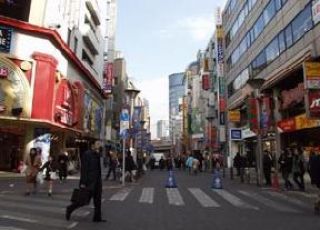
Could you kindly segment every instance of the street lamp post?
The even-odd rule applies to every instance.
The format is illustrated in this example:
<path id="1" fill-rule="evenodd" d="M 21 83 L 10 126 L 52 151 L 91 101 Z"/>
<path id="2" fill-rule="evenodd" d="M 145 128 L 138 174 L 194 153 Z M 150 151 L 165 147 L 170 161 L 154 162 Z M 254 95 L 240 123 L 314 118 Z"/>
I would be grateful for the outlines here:
<path id="1" fill-rule="evenodd" d="M 263 181 L 262 174 L 263 165 L 263 161 L 262 150 L 263 152 L 262 145 L 261 126 L 261 113 L 260 96 L 260 92 L 261 88 L 265 81 L 266 80 L 259 78 L 255 78 L 257 79 L 249 79 L 247 82 L 252 88 L 254 91 L 254 96 L 256 100 L 257 116 L 257 146 L 256 157 L 257 177 L 257 186 L 261 186 Z"/>
<path id="2" fill-rule="evenodd" d="M 129 96 L 130 100 L 130 118 L 129 125 L 131 131 L 132 129 L 132 118 L 134 106 L 134 101 L 136 97 L 140 92 L 140 90 L 136 89 L 132 87 L 130 88 L 125 89 L 126 94 Z M 134 138 L 130 137 L 130 151 L 132 151 L 132 156 L 135 162 L 137 162 L 137 157 L 135 152 L 134 154 L 132 150 L 133 148 L 133 139 Z"/>

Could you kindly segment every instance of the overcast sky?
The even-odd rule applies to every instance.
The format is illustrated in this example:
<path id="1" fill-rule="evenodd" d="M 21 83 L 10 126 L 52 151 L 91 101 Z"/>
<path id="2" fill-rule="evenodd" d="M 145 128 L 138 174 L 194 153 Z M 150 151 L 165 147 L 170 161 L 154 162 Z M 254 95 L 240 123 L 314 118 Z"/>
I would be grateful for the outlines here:
<path id="1" fill-rule="evenodd" d="M 168 75 L 172 73 L 183 72 L 190 62 L 195 61 L 198 50 L 206 48 L 208 42 L 214 31 L 215 25 L 215 14 L 217 6 L 224 7 L 226 0 L 118 0 L 118 13 L 116 45 L 116 49 L 122 52 L 127 62 L 127 71 L 129 76 L 142 92 L 142 96 L 149 100 L 150 104 L 151 122 L 152 126 L 151 129 L 153 138 L 156 134 L 155 125 L 158 120 L 168 120 Z"/>

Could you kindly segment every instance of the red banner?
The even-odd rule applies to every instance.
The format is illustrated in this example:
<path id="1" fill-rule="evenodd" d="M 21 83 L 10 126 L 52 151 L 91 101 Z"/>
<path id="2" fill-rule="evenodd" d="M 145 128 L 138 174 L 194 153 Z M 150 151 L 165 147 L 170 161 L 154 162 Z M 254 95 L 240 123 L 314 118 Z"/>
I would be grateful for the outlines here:
<path id="1" fill-rule="evenodd" d="M 210 81 L 209 76 L 210 75 L 206 74 L 202 76 L 202 89 L 205 90 L 209 90 L 210 88 Z"/>
<path id="2" fill-rule="evenodd" d="M 248 118 L 250 126 L 250 129 L 255 132 L 259 131 L 258 130 L 258 124 L 257 111 L 258 113 L 257 106 L 257 102 L 255 98 L 248 98 L 247 106 L 248 110 Z"/>
<path id="3" fill-rule="evenodd" d="M 102 86 L 103 92 L 105 95 L 110 94 L 112 92 L 113 80 L 113 63 L 106 63 L 105 66 L 103 76 L 103 82 Z"/>
<path id="4" fill-rule="evenodd" d="M 290 119 L 285 119 L 278 122 L 277 126 L 281 129 L 282 132 L 291 132 L 296 130 L 296 123 L 294 118 L 288 118 Z"/>

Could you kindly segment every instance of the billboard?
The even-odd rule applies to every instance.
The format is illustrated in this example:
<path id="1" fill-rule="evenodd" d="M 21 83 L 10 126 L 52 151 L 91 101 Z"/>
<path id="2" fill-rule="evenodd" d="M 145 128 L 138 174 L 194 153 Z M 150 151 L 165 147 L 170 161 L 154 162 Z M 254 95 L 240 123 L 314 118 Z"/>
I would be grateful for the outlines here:
<path id="1" fill-rule="evenodd" d="M 107 62 L 105 65 L 103 76 L 103 80 L 102 87 L 103 93 L 106 95 L 111 93 L 112 92 L 113 80 L 113 63 Z"/>

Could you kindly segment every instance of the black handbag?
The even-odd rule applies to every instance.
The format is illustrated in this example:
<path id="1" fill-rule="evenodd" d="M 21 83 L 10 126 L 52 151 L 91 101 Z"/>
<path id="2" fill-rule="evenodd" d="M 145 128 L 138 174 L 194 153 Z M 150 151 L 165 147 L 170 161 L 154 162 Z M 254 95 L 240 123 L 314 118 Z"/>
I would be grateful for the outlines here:
<path id="1" fill-rule="evenodd" d="M 83 188 L 76 188 L 75 190 L 74 188 L 71 198 L 71 202 L 80 205 L 85 206 L 83 205 L 88 205 L 90 203 L 91 195 L 91 191 L 89 189 Z"/>

